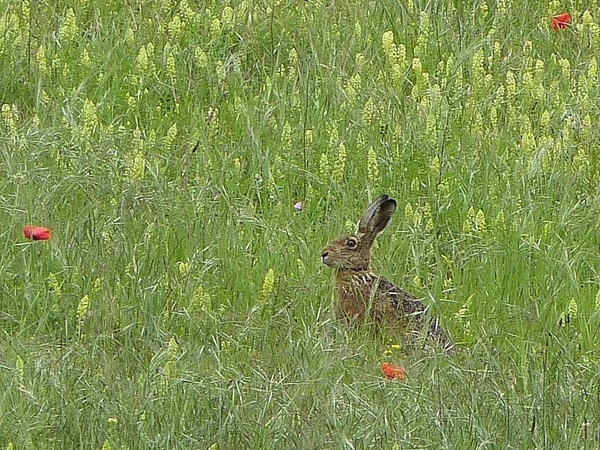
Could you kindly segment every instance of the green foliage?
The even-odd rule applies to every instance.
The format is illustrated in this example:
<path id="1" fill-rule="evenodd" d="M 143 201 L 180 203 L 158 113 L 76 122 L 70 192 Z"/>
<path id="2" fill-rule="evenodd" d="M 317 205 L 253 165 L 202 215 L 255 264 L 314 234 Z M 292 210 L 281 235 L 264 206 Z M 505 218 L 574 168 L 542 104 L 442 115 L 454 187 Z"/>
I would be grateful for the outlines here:
<path id="1" fill-rule="evenodd" d="M 600 319 L 599 80 L 600 22 L 598 1 L 568 1 L 573 20 L 568 30 L 551 30 L 550 19 L 563 5 L 510 0 L 454 2 L 283 2 L 212 1 L 72 2 L 1 1 L 0 38 L 0 156 L 1 242 L 0 267 L 0 448 L 201 448 L 596 448 L 600 439 L 600 358 L 598 346 Z M 375 249 L 375 269 L 424 299 L 462 349 L 456 356 L 401 354 L 401 345 L 339 326 L 333 319 L 331 273 L 319 261 L 320 248 L 358 218 L 368 201 L 384 191 L 399 200 L 399 211 Z M 385 360 L 406 364 L 407 381 L 385 381 L 378 366 Z M 52 228 L 52 241 L 24 242 L 21 230 L 29 223 Z"/>

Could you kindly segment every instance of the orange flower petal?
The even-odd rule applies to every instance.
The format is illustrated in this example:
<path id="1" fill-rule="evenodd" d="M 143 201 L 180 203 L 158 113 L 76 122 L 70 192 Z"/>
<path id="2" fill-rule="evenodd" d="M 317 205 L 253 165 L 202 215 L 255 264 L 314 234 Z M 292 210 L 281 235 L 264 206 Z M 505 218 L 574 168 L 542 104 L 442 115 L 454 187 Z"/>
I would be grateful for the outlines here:
<path id="1" fill-rule="evenodd" d="M 51 230 L 45 227 L 33 226 L 24 226 L 23 232 L 26 239 L 35 240 L 49 240 L 51 237 Z"/>
<path id="2" fill-rule="evenodd" d="M 571 16 L 568 12 L 564 12 L 566 13 L 559 14 L 552 17 L 551 21 L 551 25 L 554 30 L 562 30 L 567 29 L 571 21 Z"/>
<path id="3" fill-rule="evenodd" d="M 405 379 L 405 370 L 402 366 L 397 366 L 391 363 L 382 363 L 381 368 L 383 375 L 389 380 L 397 379 L 401 381 Z"/>

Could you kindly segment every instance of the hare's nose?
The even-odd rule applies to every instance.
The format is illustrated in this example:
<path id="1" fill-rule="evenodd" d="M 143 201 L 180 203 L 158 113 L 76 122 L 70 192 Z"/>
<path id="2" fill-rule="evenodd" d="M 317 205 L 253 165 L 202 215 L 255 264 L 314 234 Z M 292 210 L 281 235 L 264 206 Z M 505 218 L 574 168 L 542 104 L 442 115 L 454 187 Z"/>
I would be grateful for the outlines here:
<path id="1" fill-rule="evenodd" d="M 329 252 L 328 251 L 324 251 L 321 255 L 322 262 L 325 263 L 329 254 Z"/>

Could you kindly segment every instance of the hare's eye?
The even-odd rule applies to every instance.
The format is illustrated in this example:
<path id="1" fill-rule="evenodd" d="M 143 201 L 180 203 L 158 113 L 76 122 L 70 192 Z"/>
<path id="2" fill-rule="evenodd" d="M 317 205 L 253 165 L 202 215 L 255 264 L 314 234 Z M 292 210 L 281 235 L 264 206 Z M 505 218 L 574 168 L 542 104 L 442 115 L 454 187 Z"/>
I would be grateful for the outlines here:
<path id="1" fill-rule="evenodd" d="M 357 240 L 354 238 L 349 238 L 346 242 L 346 246 L 350 249 L 355 249 L 357 246 Z"/>

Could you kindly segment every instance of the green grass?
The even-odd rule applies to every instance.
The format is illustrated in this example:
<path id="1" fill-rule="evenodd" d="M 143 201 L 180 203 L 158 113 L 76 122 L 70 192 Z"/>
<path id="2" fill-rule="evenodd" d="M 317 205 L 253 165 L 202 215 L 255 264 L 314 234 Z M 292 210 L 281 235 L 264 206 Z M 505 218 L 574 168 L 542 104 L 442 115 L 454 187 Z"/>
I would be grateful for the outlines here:
<path id="1" fill-rule="evenodd" d="M 600 195 L 600 119 L 598 71 L 600 28 L 599 2 L 422 2 L 230 2 L 133 2 L 13 2 L 0 0 L 0 104 L 0 371 L 0 448 L 31 449 L 92 448 L 96 449 L 367 448 L 597 448 L 600 440 Z M 334 320 L 332 272 L 320 263 L 320 248 L 357 221 L 368 201 L 384 191 L 398 200 L 399 209 L 375 250 L 374 268 L 428 303 L 462 349 L 457 355 L 383 353 L 389 343 L 362 330 L 346 330 Z M 54 237 L 48 242 L 25 242 L 21 231 L 26 224 L 49 226 Z M 383 360 L 406 366 L 407 381 L 386 381 L 379 370 Z M 549 18 L 566 10 L 574 17 L 569 30 L 552 31 Z M 293 211 L 297 200 L 305 203 L 302 212 Z"/>

